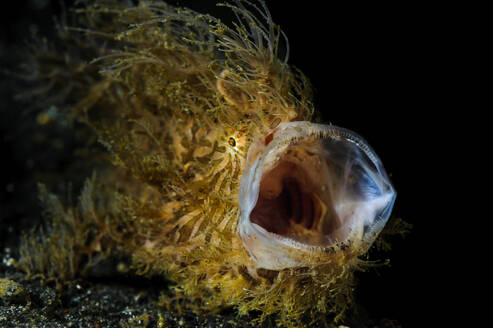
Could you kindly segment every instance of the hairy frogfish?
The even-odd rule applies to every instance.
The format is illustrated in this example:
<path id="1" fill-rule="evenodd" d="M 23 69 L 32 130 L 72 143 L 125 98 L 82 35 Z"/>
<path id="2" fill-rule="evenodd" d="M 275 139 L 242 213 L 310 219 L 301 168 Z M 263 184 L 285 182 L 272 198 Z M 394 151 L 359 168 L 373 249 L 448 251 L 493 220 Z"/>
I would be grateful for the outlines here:
<path id="1" fill-rule="evenodd" d="M 238 18 L 232 27 L 211 16 L 153 1 L 141 1 L 135 6 L 116 1 L 84 2 L 74 9 L 75 20 L 60 27 L 62 47 L 39 46 L 33 53 L 28 68 L 39 84 L 47 86 L 43 97 L 67 117 L 83 122 L 102 146 L 93 177 L 88 179 L 76 205 L 67 205 L 41 187 L 41 197 L 52 220 L 52 227 L 42 235 L 27 237 L 22 246 L 19 266 L 32 273 L 37 272 L 63 280 L 72 278 L 99 259 L 116 253 L 128 256 L 136 273 L 148 276 L 164 275 L 175 282 L 173 296 L 163 296 L 162 303 L 177 303 L 202 312 L 233 306 L 242 314 L 258 309 L 262 319 L 274 313 L 282 325 L 301 325 L 302 320 L 316 320 L 324 316 L 339 320 L 353 301 L 354 272 L 366 268 L 364 257 L 389 218 L 396 194 L 379 158 L 363 138 L 351 131 L 316 119 L 310 84 L 301 72 L 288 65 L 289 48 L 286 37 L 263 3 L 240 0 L 225 4 Z M 50 270 L 32 252 L 57 254 L 58 260 Z M 47 53 L 56 54 L 60 60 L 47 60 Z"/>

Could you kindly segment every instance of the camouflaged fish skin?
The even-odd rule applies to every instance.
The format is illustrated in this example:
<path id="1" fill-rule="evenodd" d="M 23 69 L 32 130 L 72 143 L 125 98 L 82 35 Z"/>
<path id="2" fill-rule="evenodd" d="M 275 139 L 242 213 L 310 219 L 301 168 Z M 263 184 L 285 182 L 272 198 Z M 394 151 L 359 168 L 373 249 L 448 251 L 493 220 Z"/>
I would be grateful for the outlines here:
<path id="1" fill-rule="evenodd" d="M 197 311 L 215 311 L 233 305 L 242 315 L 256 309 L 261 311 L 260 320 L 273 313 L 281 325 L 294 326 L 324 318 L 339 321 L 351 305 L 355 271 L 370 265 L 361 259 L 383 227 L 391 211 L 395 193 L 379 159 L 362 138 L 348 130 L 322 124 L 314 119 L 310 85 L 302 73 L 288 65 L 287 39 L 262 2 L 239 1 L 222 5 L 230 8 L 239 18 L 233 28 L 208 15 L 158 2 L 141 1 L 133 8 L 113 0 L 86 4 L 75 11 L 81 25 L 76 28 L 61 27 L 62 35 L 72 41 L 65 62 L 43 64 L 43 57 L 34 55 L 30 67 L 44 82 L 65 71 L 65 79 L 48 90 L 55 105 L 89 126 L 106 149 L 107 165 L 88 180 L 76 206 L 64 205 L 42 186 L 41 197 L 52 220 L 51 229 L 39 237 L 25 237 L 18 266 L 31 273 L 52 276 L 56 280 L 72 279 L 93 263 L 92 259 L 117 254 L 129 256 L 138 274 L 166 276 L 177 283 L 171 296 L 163 294 L 160 302 L 167 306 L 185 306 Z M 48 270 L 42 253 L 58 253 L 54 268 Z M 89 60 L 74 60 L 71 55 L 77 47 L 83 48 Z M 57 97 L 57 90 L 68 85 L 72 86 L 64 99 Z"/>

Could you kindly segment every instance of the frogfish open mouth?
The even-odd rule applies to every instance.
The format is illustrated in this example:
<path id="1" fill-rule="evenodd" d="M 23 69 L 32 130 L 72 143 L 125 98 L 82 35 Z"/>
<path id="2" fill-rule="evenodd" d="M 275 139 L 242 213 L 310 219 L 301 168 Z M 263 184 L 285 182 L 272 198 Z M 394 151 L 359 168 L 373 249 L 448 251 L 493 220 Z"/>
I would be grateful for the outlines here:
<path id="1" fill-rule="evenodd" d="M 383 227 L 389 217 L 396 194 L 378 157 L 362 138 L 349 130 L 330 125 L 324 125 L 307 122 L 283 123 L 264 139 L 255 143 L 250 147 L 241 183 L 239 194 L 240 217 L 239 222 L 239 233 L 246 248 L 259 267 L 275 270 L 306 265 L 306 253 L 315 252 L 322 252 L 336 244 L 349 244 L 353 247 L 368 247 Z"/>
<path id="2" fill-rule="evenodd" d="M 232 28 L 211 16 L 153 1 L 140 1 L 134 7 L 119 1 L 85 1 L 74 11 L 81 26 L 63 27 L 59 30 L 62 37 L 57 48 L 45 43 L 36 48 L 25 64 L 35 91 L 32 95 L 42 108 L 56 108 L 62 119 L 76 118 L 85 124 L 89 150 L 99 160 L 93 178 L 87 180 L 77 205 L 64 204 L 42 187 L 40 197 L 53 221 L 46 233 L 34 234 L 23 241 L 19 267 L 29 273 L 35 273 L 61 280 L 72 280 L 102 258 L 116 254 L 127 256 L 135 273 L 149 276 L 163 275 L 174 281 L 173 296 L 164 293 L 159 302 L 164 305 L 186 307 L 196 311 L 214 311 L 226 307 L 235 307 L 242 315 L 256 309 L 261 313 L 259 320 L 275 314 L 279 323 L 288 326 L 302 326 L 307 322 L 329 317 L 336 321 L 341 319 L 353 302 L 354 272 L 367 268 L 366 254 L 388 220 L 396 195 L 380 160 L 370 146 L 353 131 L 314 120 L 311 87 L 306 77 L 287 63 L 289 48 L 283 32 L 274 22 L 264 3 L 240 0 L 224 4 L 234 12 L 238 20 Z M 90 160 L 77 158 L 77 165 L 92 165 Z M 105 148 L 92 145 L 92 140 L 98 140 Z M 57 260 L 48 259 L 49 254 L 57 254 Z M 286 44 L 282 53 L 280 44 Z"/>

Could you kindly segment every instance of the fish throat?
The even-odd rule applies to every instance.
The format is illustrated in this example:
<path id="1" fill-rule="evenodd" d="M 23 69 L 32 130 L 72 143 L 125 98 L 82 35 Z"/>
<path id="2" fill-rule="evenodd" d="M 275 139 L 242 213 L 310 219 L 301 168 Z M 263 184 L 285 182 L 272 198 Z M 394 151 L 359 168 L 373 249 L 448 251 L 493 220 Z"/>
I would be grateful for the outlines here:
<path id="1" fill-rule="evenodd" d="M 326 175 L 327 168 L 321 172 L 320 166 L 327 163 L 321 163 L 316 155 L 300 145 L 290 146 L 274 168 L 263 174 L 260 184 L 259 195 L 257 202 L 250 215 L 250 221 L 272 233 L 295 240 L 308 245 L 327 246 L 331 244 L 330 236 L 342 225 L 331 202 L 330 189 L 325 181 L 330 178 Z"/>

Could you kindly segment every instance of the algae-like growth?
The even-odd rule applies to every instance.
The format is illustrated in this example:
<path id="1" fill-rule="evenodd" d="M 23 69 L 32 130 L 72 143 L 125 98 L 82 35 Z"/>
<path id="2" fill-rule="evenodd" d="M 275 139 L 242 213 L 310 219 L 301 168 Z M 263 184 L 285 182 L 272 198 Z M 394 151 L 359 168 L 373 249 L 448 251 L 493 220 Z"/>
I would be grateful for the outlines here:
<path id="1" fill-rule="evenodd" d="M 67 167 L 94 171 L 86 180 L 78 198 L 74 202 L 71 196 L 65 201 L 39 184 L 39 196 L 47 222 L 43 227 L 26 233 L 23 238 L 17 265 L 28 277 L 56 283 L 61 289 L 65 283 L 84 276 L 100 263 L 113 257 L 127 258 L 134 274 L 149 277 L 162 276 L 176 283 L 159 296 L 159 305 L 170 309 L 208 313 L 234 307 L 242 316 L 259 310 L 257 320 L 261 322 L 272 314 L 280 325 L 293 327 L 316 322 L 341 322 L 354 304 L 355 273 L 377 265 L 366 258 L 369 245 L 356 243 L 338 244 L 307 255 L 303 266 L 274 270 L 257 267 L 254 258 L 246 251 L 238 234 L 240 180 L 245 167 L 250 146 L 263 135 L 267 146 L 272 131 L 286 123 L 297 121 L 321 121 L 314 113 L 310 83 L 302 73 L 288 64 L 286 36 L 275 23 L 263 2 L 253 3 L 246 1 L 222 4 L 238 16 L 238 21 L 232 27 L 211 16 L 159 2 L 141 1 L 133 7 L 119 1 L 79 2 L 71 11 L 71 24 L 62 18 L 58 27 L 59 39 L 55 41 L 37 40 L 29 50 L 30 55 L 23 63 L 23 78 L 28 87 L 20 96 L 21 100 L 37 105 L 37 122 L 41 127 L 53 121 L 73 127 L 81 146 Z M 384 232 L 406 231 L 409 226 L 401 223 L 390 226 Z M 389 244 L 379 239 L 376 244 L 387 249 Z"/>

